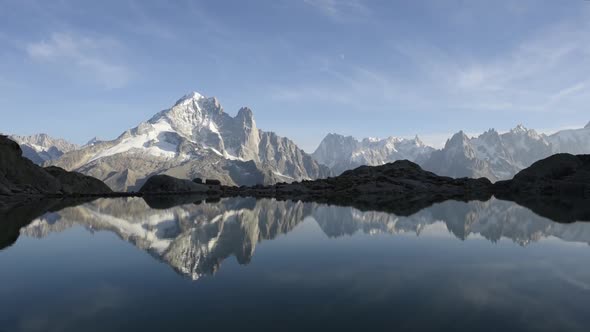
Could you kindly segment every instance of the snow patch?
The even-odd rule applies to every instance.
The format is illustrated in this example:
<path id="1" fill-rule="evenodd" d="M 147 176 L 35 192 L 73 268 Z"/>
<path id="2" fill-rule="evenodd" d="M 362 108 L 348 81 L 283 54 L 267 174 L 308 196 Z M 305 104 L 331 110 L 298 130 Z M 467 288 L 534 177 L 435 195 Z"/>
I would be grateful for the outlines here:
<path id="1" fill-rule="evenodd" d="M 283 174 L 282 173 L 277 171 L 273 171 L 273 175 L 274 174 L 280 177 L 292 180 L 296 180 L 296 179 L 290 176 Z"/>
<path id="2" fill-rule="evenodd" d="M 176 144 L 160 140 L 159 135 L 166 132 L 175 132 L 170 125 L 164 118 L 159 121 L 152 124 L 147 125 L 152 127 L 142 131 L 143 133 L 130 137 L 124 139 L 116 145 L 110 148 L 98 153 L 89 160 L 89 162 L 109 156 L 126 152 L 132 149 L 143 149 L 147 154 L 159 157 L 170 158 L 174 158 L 177 152 L 177 148 Z"/>

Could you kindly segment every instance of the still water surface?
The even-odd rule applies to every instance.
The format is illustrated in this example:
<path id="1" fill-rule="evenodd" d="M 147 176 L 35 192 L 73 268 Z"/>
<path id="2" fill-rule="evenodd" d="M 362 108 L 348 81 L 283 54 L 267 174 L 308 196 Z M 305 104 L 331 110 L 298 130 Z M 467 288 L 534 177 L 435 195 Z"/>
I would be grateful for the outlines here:
<path id="1" fill-rule="evenodd" d="M 298 202 L 231 198 L 211 203 L 148 206 L 141 197 L 99 200 L 46 214 L 22 228 L 17 242 L 0 252 L 0 331 L 161 331 L 210 330 L 297 331 L 305 330 L 510 331 L 590 331 L 590 223 L 560 224 L 541 217 L 514 203 L 497 200 L 469 203 L 450 201 L 434 205 L 407 217 L 380 212 L 363 212 L 353 208 Z"/>

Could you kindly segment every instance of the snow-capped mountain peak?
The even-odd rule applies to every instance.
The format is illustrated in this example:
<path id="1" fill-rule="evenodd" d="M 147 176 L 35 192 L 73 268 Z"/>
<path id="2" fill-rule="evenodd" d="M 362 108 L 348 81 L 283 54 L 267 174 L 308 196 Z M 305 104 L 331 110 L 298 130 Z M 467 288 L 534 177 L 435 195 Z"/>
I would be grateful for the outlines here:
<path id="1" fill-rule="evenodd" d="M 217 99 L 194 92 L 181 97 L 171 108 L 159 112 L 150 119 L 127 131 L 114 140 L 98 142 L 66 155 L 53 163 L 65 169 L 74 170 L 99 178 L 116 190 L 137 189 L 149 175 L 164 173 L 178 177 L 191 179 L 195 177 L 216 178 L 226 184 L 235 185 L 263 183 L 268 184 L 278 182 L 324 177 L 329 175 L 329 170 L 314 161 L 290 140 L 258 129 L 255 123 L 252 110 L 246 107 L 241 108 L 234 117 L 226 113 Z"/>
<path id="2" fill-rule="evenodd" d="M 425 144 L 420 138 L 417 134 L 416 134 L 413 140 L 414 140 L 414 141 L 417 146 L 424 147 L 425 145 Z"/>
<path id="3" fill-rule="evenodd" d="M 500 135 L 499 134 L 495 129 L 491 128 L 490 128 L 479 136 L 481 139 L 489 142 L 490 141 L 497 141 L 500 139 Z"/>
<path id="4" fill-rule="evenodd" d="M 515 128 L 511 129 L 510 132 L 515 133 L 526 133 L 528 130 L 524 125 L 520 124 L 518 124 Z"/>
<path id="5" fill-rule="evenodd" d="M 588 122 L 588 124 L 583 128 L 587 129 L 590 129 L 590 122 Z"/>
<path id="6" fill-rule="evenodd" d="M 189 103 L 203 99 L 207 98 L 198 92 L 194 91 L 187 94 L 186 94 L 178 100 L 177 101 L 175 104 L 175 106 L 181 104 L 185 104 Z"/>
<path id="7" fill-rule="evenodd" d="M 378 142 L 381 140 L 377 137 L 368 137 L 362 140 L 365 141 L 369 143 L 373 143 Z"/>
<path id="8" fill-rule="evenodd" d="M 447 141 L 445 145 L 445 147 L 449 146 L 456 146 L 458 145 L 465 146 L 468 144 L 469 138 L 465 133 L 463 129 L 455 134 L 449 139 Z"/>
<path id="9" fill-rule="evenodd" d="M 452 136 L 446 143 L 444 149 L 448 151 L 453 155 L 458 156 L 463 156 L 469 159 L 474 159 L 476 154 L 475 153 L 472 146 L 471 146 L 469 137 L 462 130 Z"/>

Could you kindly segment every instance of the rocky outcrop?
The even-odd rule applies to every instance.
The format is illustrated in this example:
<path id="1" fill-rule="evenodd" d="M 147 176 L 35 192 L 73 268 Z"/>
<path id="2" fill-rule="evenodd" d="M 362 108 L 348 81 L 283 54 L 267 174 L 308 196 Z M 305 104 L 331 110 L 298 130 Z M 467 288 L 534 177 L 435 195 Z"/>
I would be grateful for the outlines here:
<path id="1" fill-rule="evenodd" d="M 111 193 L 110 189 L 98 180 L 78 173 L 71 173 L 55 167 L 45 169 L 35 164 L 30 160 L 24 157 L 22 150 L 18 144 L 5 136 L 0 136 L 0 195 L 16 195 L 20 194 L 29 195 L 58 195 L 81 194 L 90 194 L 97 195 Z"/>
<path id="2" fill-rule="evenodd" d="M 493 184 L 486 178 L 477 179 L 444 177 L 424 170 L 416 164 L 406 160 L 398 161 L 380 166 L 362 166 L 336 177 L 311 181 L 237 187 L 221 185 L 207 192 L 207 197 L 248 196 L 261 198 L 272 197 L 282 200 L 294 200 L 309 201 L 355 207 L 361 210 L 372 210 L 390 212 L 400 215 L 407 216 L 433 204 L 447 200 L 469 201 L 474 200 L 486 201 L 493 195 L 502 199 L 514 201 L 533 210 L 540 215 L 562 222 L 572 222 L 576 220 L 590 220 L 590 173 L 590 156 L 582 155 L 578 156 L 559 154 L 533 164 L 530 168 L 521 171 L 513 180 L 497 182 Z"/>
<path id="3" fill-rule="evenodd" d="M 0 194 L 40 194 L 57 193 L 60 189 L 60 184 L 58 180 L 42 168 L 22 156 L 22 151 L 18 144 L 4 136 L 0 136 Z"/>
<path id="4" fill-rule="evenodd" d="M 305 181 L 290 183 L 280 183 L 270 186 L 236 187 L 222 187 L 223 195 L 228 196 L 235 195 L 261 197 L 275 197 L 279 199 L 290 199 L 353 206 L 363 210 L 374 209 L 391 212 L 402 215 L 408 215 L 435 203 L 450 199 L 465 200 L 485 200 L 490 198 L 492 194 L 492 183 L 484 178 L 478 179 L 442 177 L 430 172 L 425 171 L 418 165 L 406 160 L 402 160 L 380 166 L 362 166 L 336 177 L 311 181 Z"/>
<path id="5" fill-rule="evenodd" d="M 113 191 L 104 183 L 98 179 L 75 172 L 68 172 L 61 168 L 54 166 L 49 166 L 44 169 L 61 183 L 61 191 L 66 194 L 86 193 L 101 194 L 108 194 Z"/>
<path id="6" fill-rule="evenodd" d="M 208 186 L 196 183 L 190 180 L 174 178 L 174 177 L 166 175 L 156 175 L 149 178 L 138 192 L 146 194 L 160 194 L 164 193 L 168 194 L 175 193 L 205 193 L 209 190 Z"/>
<path id="7" fill-rule="evenodd" d="M 528 168 L 521 171 L 511 180 L 494 183 L 494 195 L 501 199 L 513 201 L 530 209 L 537 214 L 559 222 L 568 223 L 583 220 L 590 221 L 590 155 L 557 154 L 534 163 Z"/>
<path id="8" fill-rule="evenodd" d="M 484 178 L 478 179 L 441 177 L 433 173 L 424 170 L 418 165 L 405 159 L 380 166 L 362 166 L 344 173 L 338 177 L 298 183 L 311 192 L 320 192 L 332 195 L 401 195 L 420 194 L 441 195 L 450 196 L 470 193 L 474 194 L 488 192 L 491 187 L 490 181 Z M 281 187 L 288 190 L 289 185 Z"/>
<path id="9" fill-rule="evenodd" d="M 495 191 L 501 194 L 511 195 L 525 193 L 531 195 L 559 195 L 563 196 L 574 195 L 581 197 L 590 197 L 590 155 L 557 154 L 536 162 L 528 168 L 523 170 L 516 175 L 512 180 L 499 182 L 495 184 Z"/>

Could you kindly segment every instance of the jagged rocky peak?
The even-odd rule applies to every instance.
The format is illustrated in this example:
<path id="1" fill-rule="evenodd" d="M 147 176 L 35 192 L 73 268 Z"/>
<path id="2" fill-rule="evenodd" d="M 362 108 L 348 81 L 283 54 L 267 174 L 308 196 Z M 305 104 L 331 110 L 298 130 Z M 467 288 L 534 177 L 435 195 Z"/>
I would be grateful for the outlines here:
<path id="1" fill-rule="evenodd" d="M 47 161 L 56 159 L 60 157 L 65 153 L 72 151 L 78 148 L 78 146 L 63 139 L 54 138 L 44 133 L 26 136 L 21 136 L 13 135 L 9 137 L 18 143 L 23 151 L 23 156 L 40 165 Z"/>
<path id="2" fill-rule="evenodd" d="M 459 145 L 464 146 L 468 146 L 469 144 L 469 137 L 461 130 L 455 134 L 449 139 L 447 141 L 445 145 L 445 149 L 448 147 L 458 146 Z"/>
<path id="3" fill-rule="evenodd" d="M 425 145 L 425 144 L 420 138 L 417 134 L 416 134 L 413 140 L 416 144 L 417 146 L 424 147 Z"/>
<path id="4" fill-rule="evenodd" d="M 491 128 L 490 128 L 479 136 L 478 138 L 488 143 L 493 143 L 497 144 L 501 143 L 501 140 L 500 135 L 495 129 Z"/>
<path id="5" fill-rule="evenodd" d="M 320 143 L 313 155 L 315 159 L 323 163 L 328 164 L 328 160 L 339 157 L 342 155 L 350 153 L 360 144 L 354 137 L 350 136 L 346 136 L 334 133 L 328 133 Z"/>
<path id="6" fill-rule="evenodd" d="M 52 147 L 55 147 L 61 151 L 65 152 L 73 150 L 77 148 L 78 146 L 60 138 L 54 138 L 45 133 L 35 134 L 36 135 L 24 136 L 13 135 L 9 137 L 14 140 L 21 145 L 25 144 L 30 146 L 34 148 L 39 151 L 46 150 Z"/>
<path id="7" fill-rule="evenodd" d="M 510 130 L 513 133 L 525 133 L 529 130 L 522 124 L 518 124 L 516 127 Z"/>
<path id="8" fill-rule="evenodd" d="M 253 114 L 253 112 L 250 108 L 246 107 L 242 107 L 238 112 L 235 118 L 238 123 L 245 129 L 251 129 L 255 130 L 257 129 Z"/>
<path id="9" fill-rule="evenodd" d="M 458 157 L 469 159 L 467 160 L 472 160 L 476 158 L 476 153 L 470 139 L 465 132 L 461 130 L 448 139 L 444 147 L 441 151 L 442 152 L 447 155 L 445 159 L 453 162 L 454 163 L 458 160 L 454 159 Z M 439 174 L 444 174 L 444 172 L 440 172 Z M 454 174 L 449 176 L 455 176 Z"/>
<path id="10" fill-rule="evenodd" d="M 197 92 L 192 92 L 182 97 L 169 109 L 164 110 L 156 114 L 149 122 L 153 124 L 161 123 L 163 119 L 170 124 L 172 128 L 187 136 L 191 136 L 195 130 L 200 130 L 201 127 L 205 127 L 216 133 L 218 129 L 215 123 L 219 117 L 230 117 L 224 111 L 218 99 L 214 97 L 206 97 Z"/>
<path id="11" fill-rule="evenodd" d="M 528 136 L 532 138 L 539 139 L 540 135 L 533 129 L 529 129 L 523 125 L 522 124 L 518 124 L 515 128 L 511 129 L 507 134 L 520 135 L 524 135 Z"/>
<path id="12" fill-rule="evenodd" d="M 237 117 L 245 119 L 253 120 L 253 111 L 248 107 L 241 107 L 237 114 Z"/>
<path id="13" fill-rule="evenodd" d="M 172 108 L 163 111 L 156 115 L 156 117 L 161 114 L 175 114 L 181 116 L 189 116 L 193 113 L 201 113 L 218 115 L 223 113 L 223 109 L 219 101 L 216 97 L 206 97 L 197 92 L 192 92 L 185 95 L 176 102 Z"/>
<path id="14" fill-rule="evenodd" d="M 489 129 L 483 133 L 482 132 L 482 136 L 499 136 L 499 135 L 498 131 L 494 128 L 491 128 Z"/>

